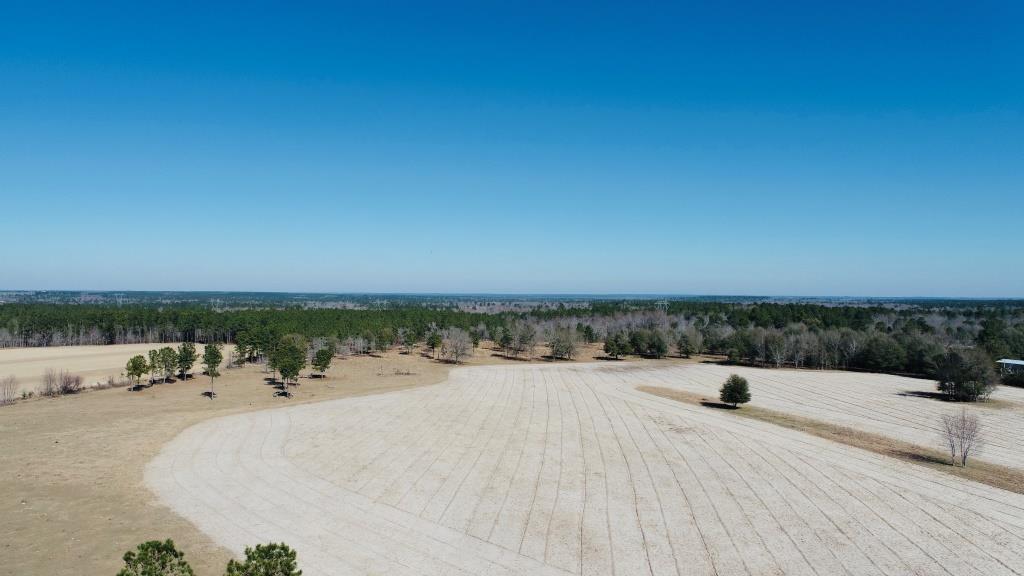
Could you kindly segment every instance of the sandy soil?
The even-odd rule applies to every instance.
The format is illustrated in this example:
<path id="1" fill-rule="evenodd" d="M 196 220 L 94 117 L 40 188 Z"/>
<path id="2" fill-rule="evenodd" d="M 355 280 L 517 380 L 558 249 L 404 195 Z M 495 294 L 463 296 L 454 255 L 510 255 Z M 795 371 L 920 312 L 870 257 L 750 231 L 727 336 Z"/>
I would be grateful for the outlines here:
<path id="1" fill-rule="evenodd" d="M 750 385 L 753 405 L 824 421 L 834 424 L 887 436 L 902 441 L 938 449 L 945 449 L 940 434 L 940 415 L 961 409 L 962 404 L 953 404 L 934 398 L 935 386 L 934 381 L 879 374 L 806 370 L 777 370 L 703 364 L 694 364 L 650 371 L 646 377 L 648 385 L 669 387 L 716 398 L 720 387 L 729 374 L 736 373 L 746 377 Z M 991 398 L 996 402 L 970 404 L 966 407 L 978 414 L 984 426 L 984 443 L 975 456 L 996 464 L 1024 469 L 1024 452 L 1019 445 L 1024 435 L 1024 389 L 1000 386 Z"/>
<path id="2" fill-rule="evenodd" d="M 235 552 L 254 542 L 282 539 L 298 549 L 307 576 L 345 574 L 846 574 L 991 575 L 1024 573 L 1024 497 L 773 425 L 641 393 L 634 387 L 680 374 L 662 363 L 624 364 L 599 363 L 499 366 L 456 369 L 443 384 L 391 393 L 230 415 L 191 426 L 166 446 L 147 468 L 146 481 L 163 501 L 221 545 Z"/>
<path id="3" fill-rule="evenodd" d="M 416 355 L 406 356 L 394 352 L 383 358 L 353 358 L 336 361 L 326 380 L 302 379 L 291 400 L 275 397 L 260 367 L 225 370 L 215 385 L 219 397 L 212 401 L 200 395 L 209 386 L 206 377 L 159 385 L 134 393 L 122 388 L 90 392 L 68 397 L 35 399 L 0 408 L 0 545 L 4 560 L 0 564 L 0 576 L 114 574 L 119 568 L 121 554 L 143 540 L 172 537 L 201 576 L 221 574 L 231 552 L 211 540 L 187 521 L 154 501 L 154 495 L 143 485 L 144 466 L 183 429 L 210 418 L 266 408 L 409 388 L 443 381 L 451 367 Z M 81 372 L 106 366 L 119 370 L 131 355 L 154 345 L 143 345 L 139 348 L 100 349 L 103 354 L 114 353 L 100 362 L 74 348 L 3 350 L 0 355 L 16 352 L 25 358 L 41 354 L 41 365 Z M 504 362 L 482 348 L 470 364 Z M 409 371 L 411 375 L 396 375 L 396 370 Z M 593 357 L 595 348 L 583 357 Z"/>
<path id="4" fill-rule="evenodd" d="M 125 370 L 125 366 L 129 358 L 138 354 L 146 355 L 150 349 L 158 349 L 164 346 L 177 346 L 177 344 L 128 344 L 104 346 L 79 346 L 0 349 L 0 377 L 16 376 L 20 390 L 35 392 L 42 381 L 46 369 L 66 370 L 83 377 L 83 384 L 87 386 L 106 381 L 108 377 L 119 378 Z M 203 346 L 198 344 L 197 352 L 201 358 Z"/>

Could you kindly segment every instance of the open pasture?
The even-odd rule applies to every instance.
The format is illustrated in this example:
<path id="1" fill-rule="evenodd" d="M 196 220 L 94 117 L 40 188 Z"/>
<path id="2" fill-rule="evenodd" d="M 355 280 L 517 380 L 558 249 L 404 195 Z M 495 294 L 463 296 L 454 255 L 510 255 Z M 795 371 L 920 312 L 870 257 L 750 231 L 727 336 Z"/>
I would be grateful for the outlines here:
<path id="1" fill-rule="evenodd" d="M 297 549 L 306 574 L 785 574 L 789 575 L 876 574 L 996 575 L 1024 573 L 1024 497 L 783 428 L 637 392 L 637 385 L 670 385 L 691 368 L 587 364 L 456 368 L 442 384 L 397 392 L 225 416 L 195 424 L 169 443 L 147 467 L 145 480 L 161 501 L 235 554 L 251 542 L 284 540 Z"/>

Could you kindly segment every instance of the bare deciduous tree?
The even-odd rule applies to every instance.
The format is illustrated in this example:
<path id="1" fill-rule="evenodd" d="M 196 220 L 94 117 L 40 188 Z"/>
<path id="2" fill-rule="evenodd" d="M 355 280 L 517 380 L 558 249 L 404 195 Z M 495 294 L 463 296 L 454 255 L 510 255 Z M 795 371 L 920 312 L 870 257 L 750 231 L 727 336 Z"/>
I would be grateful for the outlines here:
<path id="1" fill-rule="evenodd" d="M 966 408 L 962 408 L 957 412 L 941 415 L 941 429 L 944 441 L 951 454 L 951 461 L 955 466 L 959 460 L 959 465 L 965 467 L 969 456 L 980 447 L 982 440 L 982 427 L 978 418 L 975 414 L 968 412 Z"/>
<path id="2" fill-rule="evenodd" d="M 441 355 L 443 359 L 458 364 L 465 358 L 471 354 L 473 348 L 471 336 L 465 331 L 459 328 L 451 327 L 441 331 Z"/>
<path id="3" fill-rule="evenodd" d="M 696 326 L 687 327 L 684 332 L 687 336 L 689 340 L 693 354 L 698 355 L 702 354 L 704 351 L 704 335 Z"/>
<path id="4" fill-rule="evenodd" d="M 776 368 L 782 367 L 789 355 L 789 342 L 782 333 L 776 330 L 769 330 L 764 336 L 763 340 L 767 355 Z"/>

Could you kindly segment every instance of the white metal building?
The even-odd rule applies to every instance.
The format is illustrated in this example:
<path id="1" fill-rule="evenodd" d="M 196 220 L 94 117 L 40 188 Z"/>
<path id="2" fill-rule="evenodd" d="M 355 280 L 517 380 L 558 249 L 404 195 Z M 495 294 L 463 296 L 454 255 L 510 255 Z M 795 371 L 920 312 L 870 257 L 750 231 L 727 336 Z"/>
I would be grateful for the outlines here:
<path id="1" fill-rule="evenodd" d="M 1001 359 L 997 361 L 1001 369 L 1001 372 L 1005 374 L 1010 373 L 1024 373 L 1024 360 L 1010 359 Z"/>

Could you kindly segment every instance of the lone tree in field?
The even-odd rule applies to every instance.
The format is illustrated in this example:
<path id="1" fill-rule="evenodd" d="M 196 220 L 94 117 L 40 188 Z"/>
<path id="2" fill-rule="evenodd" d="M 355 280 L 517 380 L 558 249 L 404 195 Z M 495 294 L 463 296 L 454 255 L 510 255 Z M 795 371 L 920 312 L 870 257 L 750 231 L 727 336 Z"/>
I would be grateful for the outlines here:
<path id="1" fill-rule="evenodd" d="M 145 357 L 141 355 L 136 355 L 127 362 L 126 369 L 126 374 L 130 381 L 134 381 L 133 389 L 138 389 L 141 385 L 140 381 L 142 375 L 146 374 L 149 368 L 148 367 Z"/>
<path id="2" fill-rule="evenodd" d="M 230 560 L 227 566 L 225 576 L 302 576 L 302 571 L 297 568 L 296 552 L 284 543 L 271 543 L 264 545 L 257 545 L 255 549 L 247 547 L 245 551 L 245 562 L 239 562 L 235 560 Z"/>
<path id="3" fill-rule="evenodd" d="M 182 380 L 187 380 L 188 376 L 188 372 L 192 369 L 197 359 L 196 349 L 194 343 L 189 342 L 185 342 L 179 345 L 177 352 L 177 368 L 181 376 Z"/>
<path id="4" fill-rule="evenodd" d="M 966 467 L 969 455 L 975 451 L 980 445 L 982 440 L 982 427 L 978 418 L 975 414 L 967 412 L 966 408 L 962 408 L 957 412 L 941 415 L 941 428 L 943 437 L 951 455 L 951 462 L 954 466 L 959 462 L 960 466 Z"/>
<path id="5" fill-rule="evenodd" d="M 169 539 L 163 542 L 153 540 L 141 544 L 133 551 L 127 552 L 123 557 L 124 567 L 116 576 L 193 576 L 193 571 L 189 565 L 184 559 L 184 553 L 177 551 L 172 540 Z"/>
<path id="6" fill-rule="evenodd" d="M 720 389 L 720 399 L 723 403 L 730 404 L 735 408 L 740 404 L 749 402 L 751 397 L 747 380 L 739 375 L 731 374 Z"/>
<path id="7" fill-rule="evenodd" d="M 223 355 L 221 351 L 221 345 L 218 343 L 206 343 L 203 356 L 203 364 L 208 376 L 210 377 L 210 389 L 208 394 L 211 400 L 215 397 L 214 387 L 214 379 L 220 375 L 218 369 L 223 359 Z"/>
<path id="8" fill-rule="evenodd" d="M 956 401 L 972 401 L 984 400 L 994 391 L 996 384 L 996 378 L 989 359 L 984 353 L 976 350 L 967 350 L 962 353 L 957 351 L 951 351 L 941 355 L 936 360 L 936 376 L 938 390 L 944 394 L 947 400 Z"/>

